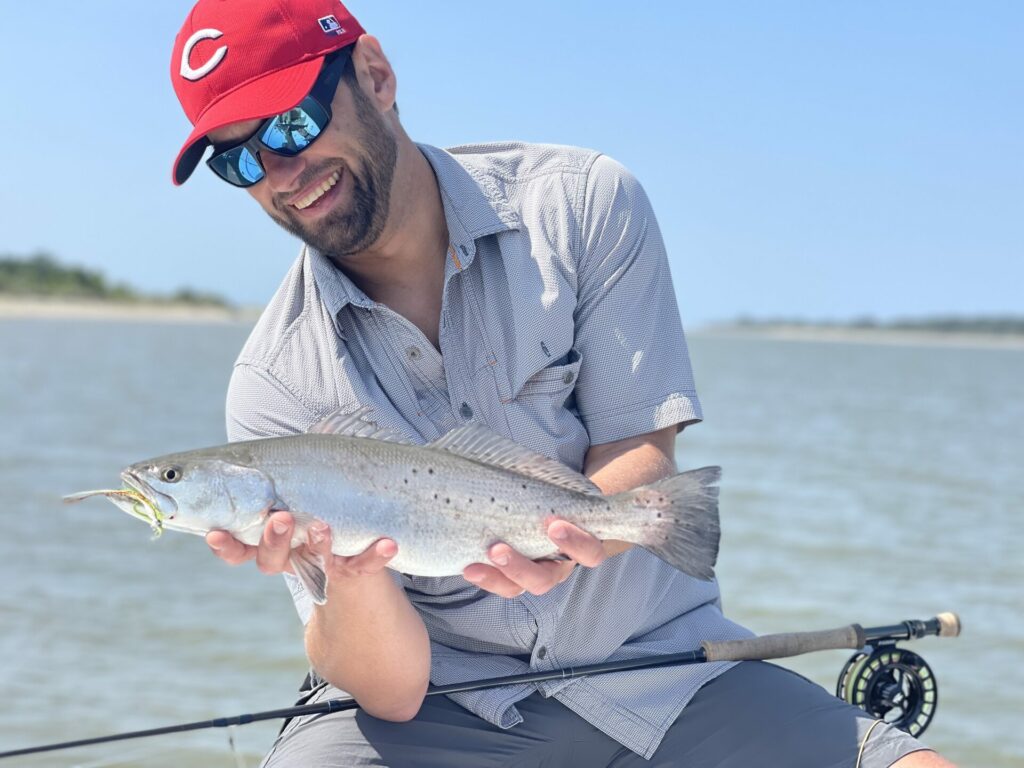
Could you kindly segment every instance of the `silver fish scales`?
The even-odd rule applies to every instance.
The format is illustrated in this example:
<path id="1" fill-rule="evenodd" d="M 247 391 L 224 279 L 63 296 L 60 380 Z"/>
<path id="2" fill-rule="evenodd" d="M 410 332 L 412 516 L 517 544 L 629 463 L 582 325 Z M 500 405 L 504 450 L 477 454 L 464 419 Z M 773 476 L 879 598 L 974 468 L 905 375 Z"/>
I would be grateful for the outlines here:
<path id="1" fill-rule="evenodd" d="M 353 413 L 331 415 L 307 434 L 250 441 L 177 453 L 133 464 L 121 473 L 128 490 L 86 492 L 65 498 L 73 502 L 91 495 L 107 495 L 125 511 L 148 521 L 158 532 L 166 528 L 202 535 L 213 529 L 223 529 L 247 544 L 258 544 L 267 515 L 273 510 L 290 510 L 296 521 L 291 565 L 317 603 L 325 600 L 326 581 L 321 562 L 303 547 L 309 526 L 319 518 L 331 527 L 333 553 L 355 555 L 383 536 L 396 540 L 398 553 L 388 566 L 402 572 L 422 576 L 457 575 L 472 562 L 485 562 L 488 548 L 500 540 L 534 560 L 558 553 L 545 531 L 553 517 L 567 520 L 600 538 L 635 542 L 682 571 L 699 578 L 711 578 L 720 540 L 717 509 L 719 467 L 711 467 L 685 472 L 644 487 L 606 497 L 587 478 L 476 423 L 466 425 L 425 446 L 416 445 L 370 421 L 367 407 Z"/>

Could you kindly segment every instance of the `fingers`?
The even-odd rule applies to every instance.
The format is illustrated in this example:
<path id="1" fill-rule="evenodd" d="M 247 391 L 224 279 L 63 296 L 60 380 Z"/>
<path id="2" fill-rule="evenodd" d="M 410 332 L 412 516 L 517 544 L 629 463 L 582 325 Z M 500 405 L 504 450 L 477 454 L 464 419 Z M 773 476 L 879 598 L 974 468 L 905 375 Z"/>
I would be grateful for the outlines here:
<path id="1" fill-rule="evenodd" d="M 310 527 L 308 533 L 308 547 L 311 552 L 321 556 L 331 569 L 350 575 L 375 572 L 383 568 L 397 553 L 397 546 L 393 540 L 385 538 L 379 539 L 368 547 L 360 554 L 348 557 L 337 556 L 332 553 L 332 540 L 329 526 L 321 521 L 316 521 Z"/>
<path id="2" fill-rule="evenodd" d="M 558 547 L 560 551 L 582 565 L 589 567 L 594 567 L 601 563 L 607 556 L 606 549 L 602 541 L 594 536 L 564 520 L 554 520 L 548 527 L 548 535 Z"/>
<path id="3" fill-rule="evenodd" d="M 264 573 L 273 574 L 290 571 L 289 561 L 291 549 L 291 544 L 294 528 L 294 520 L 291 514 L 287 512 L 279 511 L 270 515 L 260 542 L 256 550 L 256 560 L 259 570 Z"/>
<path id="4" fill-rule="evenodd" d="M 398 547 L 393 540 L 386 538 L 379 539 L 368 547 L 360 554 L 348 557 L 336 556 L 332 553 L 332 541 L 329 527 L 320 520 L 310 526 L 308 533 L 308 547 L 310 551 L 322 557 L 327 565 L 329 574 L 345 576 L 362 575 L 380 572 L 397 553 Z"/>
<path id="5" fill-rule="evenodd" d="M 336 566 L 344 569 L 346 575 L 366 575 L 376 573 L 382 570 L 393 557 L 397 554 L 398 548 L 393 540 L 384 538 L 375 542 L 360 554 L 346 558 L 335 557 Z M 336 562 L 342 560 L 344 564 Z"/>
<path id="6" fill-rule="evenodd" d="M 256 547 L 246 545 L 232 537 L 229 533 L 219 530 L 207 532 L 206 541 L 211 550 L 220 558 L 232 565 L 238 565 L 251 559 L 256 556 Z"/>
<path id="7" fill-rule="evenodd" d="M 463 574 L 465 578 L 486 590 L 505 597 L 514 597 L 527 592 L 537 595 L 542 595 L 566 579 L 571 575 L 575 563 L 562 561 L 532 561 L 505 544 L 495 544 L 488 553 L 495 567 L 480 563 L 474 563 L 464 569 Z"/>

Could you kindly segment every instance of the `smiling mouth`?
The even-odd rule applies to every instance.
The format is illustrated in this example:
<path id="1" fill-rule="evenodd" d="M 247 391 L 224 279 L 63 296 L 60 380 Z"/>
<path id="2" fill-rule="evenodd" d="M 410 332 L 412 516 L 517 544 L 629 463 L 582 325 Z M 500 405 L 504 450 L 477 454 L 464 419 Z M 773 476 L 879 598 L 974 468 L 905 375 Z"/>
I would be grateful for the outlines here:
<path id="1" fill-rule="evenodd" d="M 337 184 L 341 176 L 341 171 L 337 170 L 305 196 L 291 205 L 299 210 L 305 210 L 321 199 L 326 194 Z"/>

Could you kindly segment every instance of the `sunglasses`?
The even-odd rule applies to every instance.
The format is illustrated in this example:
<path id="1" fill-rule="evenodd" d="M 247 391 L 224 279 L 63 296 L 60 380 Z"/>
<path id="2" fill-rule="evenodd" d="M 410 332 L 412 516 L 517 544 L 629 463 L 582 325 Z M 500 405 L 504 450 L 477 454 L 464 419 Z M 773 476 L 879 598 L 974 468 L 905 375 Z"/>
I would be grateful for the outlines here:
<path id="1" fill-rule="evenodd" d="M 259 157 L 262 150 L 286 157 L 294 157 L 309 147 L 329 124 L 332 114 L 330 106 L 342 74 L 351 57 L 351 51 L 348 47 L 327 56 L 320 73 L 308 95 L 295 107 L 265 120 L 250 137 L 243 141 L 229 146 L 214 146 L 214 152 L 206 164 L 222 179 L 237 187 L 250 187 L 263 179 L 267 173 Z"/>

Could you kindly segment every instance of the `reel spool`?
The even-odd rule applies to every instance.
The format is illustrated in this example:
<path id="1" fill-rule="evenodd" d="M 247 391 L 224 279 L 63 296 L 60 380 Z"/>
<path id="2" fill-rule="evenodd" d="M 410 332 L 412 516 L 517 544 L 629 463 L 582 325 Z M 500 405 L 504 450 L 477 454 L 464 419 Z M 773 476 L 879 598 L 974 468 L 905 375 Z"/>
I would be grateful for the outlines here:
<path id="1" fill-rule="evenodd" d="M 852 656 L 846 663 L 839 676 L 836 692 L 837 697 L 864 710 L 872 716 L 917 737 L 924 732 L 933 719 L 938 699 L 937 680 L 932 670 L 920 656 L 910 651 L 896 647 L 895 643 L 883 643 L 873 648 L 869 646 Z"/>

